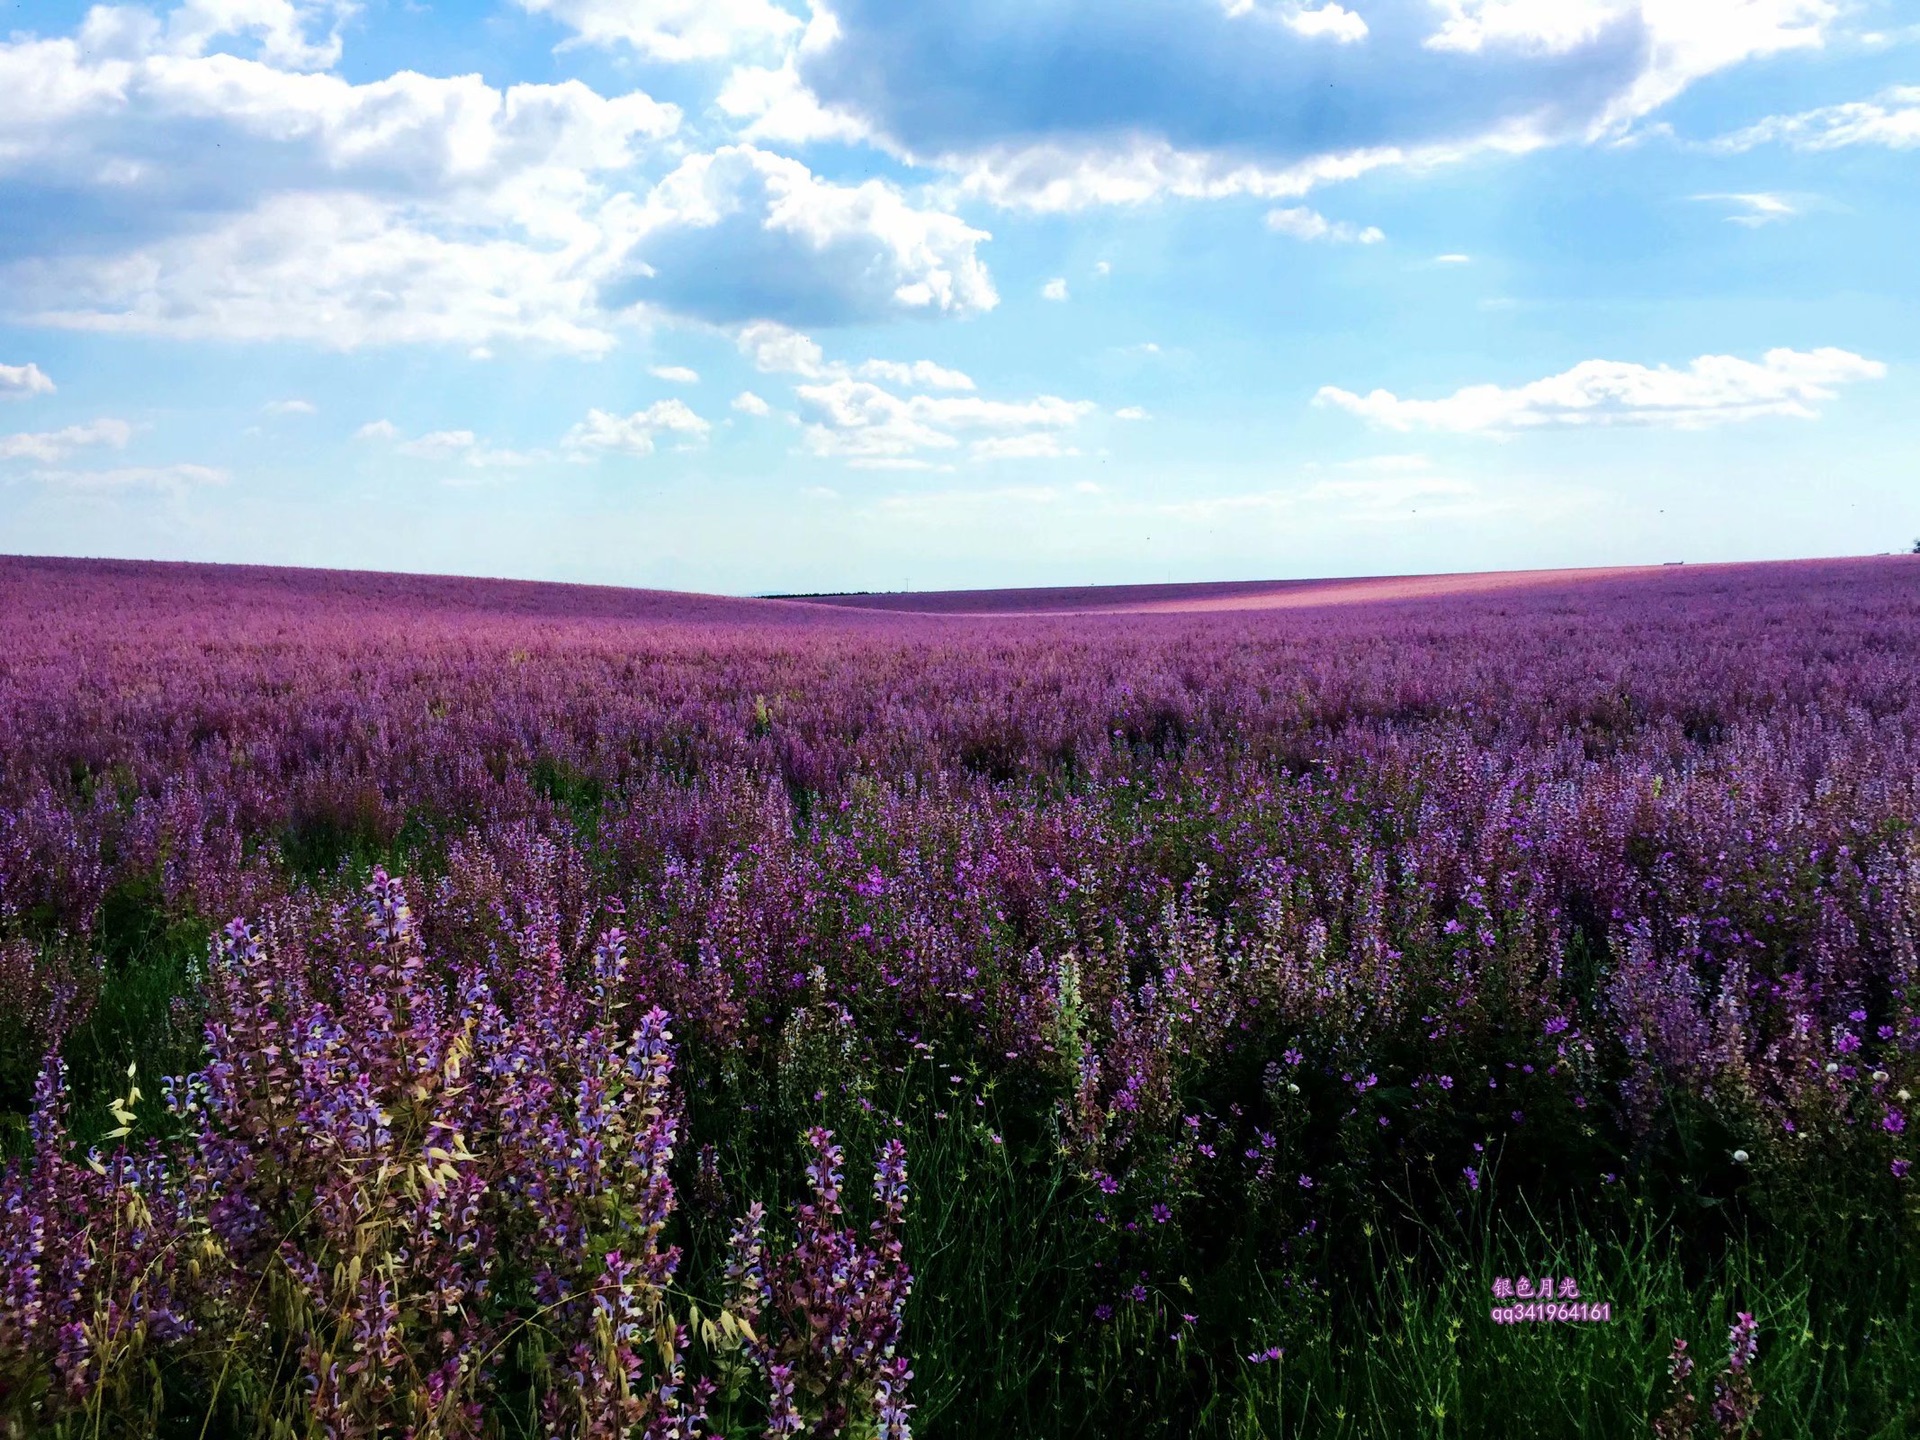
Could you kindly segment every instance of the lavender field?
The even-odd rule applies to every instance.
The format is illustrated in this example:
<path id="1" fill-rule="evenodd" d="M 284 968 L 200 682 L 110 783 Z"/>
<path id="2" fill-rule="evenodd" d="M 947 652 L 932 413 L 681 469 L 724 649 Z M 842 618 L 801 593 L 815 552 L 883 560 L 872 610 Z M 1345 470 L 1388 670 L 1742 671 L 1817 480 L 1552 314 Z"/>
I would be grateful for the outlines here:
<path id="1" fill-rule="evenodd" d="M 1538 577 L 1531 584 L 1260 606 L 1254 589 L 936 613 L 498 582 L 0 558 L 0 1435 L 1065 1437 L 1898 1436 L 1920 1432 L 1920 1215 L 1912 1091 L 1920 1087 L 1920 557 Z"/>

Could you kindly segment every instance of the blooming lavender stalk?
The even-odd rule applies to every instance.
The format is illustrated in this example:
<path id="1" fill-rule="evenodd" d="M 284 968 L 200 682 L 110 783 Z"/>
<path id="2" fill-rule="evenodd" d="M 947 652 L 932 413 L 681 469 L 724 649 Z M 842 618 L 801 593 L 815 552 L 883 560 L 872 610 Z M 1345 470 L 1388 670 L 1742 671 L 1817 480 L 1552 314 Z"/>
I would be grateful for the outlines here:
<path id="1" fill-rule="evenodd" d="M 1653 1422 L 1653 1432 L 1657 1440 L 1692 1440 L 1698 1417 L 1697 1401 L 1692 1384 L 1694 1362 L 1687 1352 L 1687 1343 L 1684 1339 L 1675 1337 L 1668 1363 L 1668 1396 L 1666 1406 Z"/>
<path id="2" fill-rule="evenodd" d="M 1716 1379 L 1711 1414 L 1724 1440 L 1757 1440 L 1759 1432 L 1754 1423 L 1762 1398 L 1754 1385 L 1751 1368 L 1758 1352 L 1757 1323 L 1750 1312 L 1740 1312 L 1729 1331 L 1727 1369 Z"/>
<path id="3" fill-rule="evenodd" d="M 728 1271 L 735 1312 L 758 1329 L 746 1350 L 764 1377 L 769 1396 L 767 1435 L 811 1433 L 822 1437 L 846 1434 L 849 1426 L 869 1425 L 886 1440 L 910 1440 L 909 1363 L 898 1351 L 912 1279 L 900 1244 L 908 1195 L 904 1146 L 890 1139 L 877 1155 L 873 1191 L 877 1212 L 864 1243 L 843 1223 L 841 1188 L 844 1153 L 830 1132 L 818 1126 L 808 1131 L 810 1199 L 796 1207 L 796 1233 L 790 1250 L 768 1252 L 763 1211 L 756 1204 L 733 1230 Z"/>

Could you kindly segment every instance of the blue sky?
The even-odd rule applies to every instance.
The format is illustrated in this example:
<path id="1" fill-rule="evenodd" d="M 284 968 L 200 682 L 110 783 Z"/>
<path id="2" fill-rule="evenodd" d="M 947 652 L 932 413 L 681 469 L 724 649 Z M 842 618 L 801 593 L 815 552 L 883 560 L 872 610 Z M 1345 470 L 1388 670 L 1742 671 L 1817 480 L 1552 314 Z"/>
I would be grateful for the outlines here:
<path id="1" fill-rule="evenodd" d="M 1909 546 L 1920 531 L 1920 5 L 1893 0 L 1003 0 L 950 6 L 845 0 L 194 0 L 148 7 L 0 1 L 0 550 L 508 575 L 737 592 L 1250 578 L 1867 553 Z"/>

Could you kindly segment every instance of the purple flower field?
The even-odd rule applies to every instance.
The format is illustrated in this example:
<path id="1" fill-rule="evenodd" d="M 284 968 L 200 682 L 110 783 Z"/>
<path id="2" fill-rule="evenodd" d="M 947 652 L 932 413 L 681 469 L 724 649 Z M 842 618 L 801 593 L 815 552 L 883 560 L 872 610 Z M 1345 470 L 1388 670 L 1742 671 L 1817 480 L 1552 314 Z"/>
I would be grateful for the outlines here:
<path id="1" fill-rule="evenodd" d="M 1465 593 L 1263 608 L 1234 586 L 1210 610 L 981 616 L 453 579 L 0 558 L 0 1406 L 0 1435 L 1320 1435 L 1673 1434 L 1898 1434 L 1919 1423 L 1914 1099 L 1920 1064 L 1920 558 L 1570 574 Z M 1578 1269 L 1608 1325 L 1493 1326 L 1491 1276 Z"/>

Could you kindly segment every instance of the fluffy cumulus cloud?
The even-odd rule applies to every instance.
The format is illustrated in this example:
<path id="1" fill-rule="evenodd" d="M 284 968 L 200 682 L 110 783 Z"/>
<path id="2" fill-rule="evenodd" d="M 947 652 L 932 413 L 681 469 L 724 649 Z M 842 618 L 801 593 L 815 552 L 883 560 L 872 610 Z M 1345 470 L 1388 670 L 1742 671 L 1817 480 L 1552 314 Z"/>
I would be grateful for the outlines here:
<path id="1" fill-rule="evenodd" d="M 1309 38 L 1326 38 L 1342 43 L 1353 43 L 1364 39 L 1369 32 L 1366 22 L 1360 15 L 1336 3 L 1327 3 L 1314 8 L 1293 4 L 1272 7 L 1262 6 L 1254 0 L 1224 0 L 1223 10 L 1230 18 L 1254 17 L 1284 26 L 1296 34 Z"/>
<path id="2" fill-rule="evenodd" d="M 648 455 L 654 451 L 658 437 L 664 434 L 683 437 L 690 443 L 705 439 L 711 427 L 709 423 L 678 399 L 667 399 L 625 416 L 594 408 L 566 436 L 564 444 L 568 450 L 582 454 L 617 453 L 631 455 Z"/>
<path id="3" fill-rule="evenodd" d="M 1303 240 L 1370 245 L 1385 240 L 1384 232 L 1373 226 L 1360 227 L 1344 221 L 1331 221 L 1316 211 L 1306 207 L 1282 207 L 1268 212 L 1264 220 L 1269 230 Z"/>
<path id="4" fill-rule="evenodd" d="M 1005 204 L 1054 210 L 1180 195 L 1302 195 L 1315 184 L 1386 164 L 1425 164 L 1465 155 L 1617 135 L 1700 79 L 1754 58 L 1821 44 L 1843 9 L 1839 0 L 1377 0 L 1356 7 L 1277 0 L 1149 0 L 1123 7 L 1068 0 L 1032 7 L 1015 26 L 976 6 L 900 6 L 887 0 L 834 0 L 831 24 L 810 30 L 778 78 L 741 84 L 737 113 L 794 116 L 790 134 L 831 121 L 839 134 L 862 135 L 899 156 L 956 172 L 963 191 Z"/>
<path id="5" fill-rule="evenodd" d="M 772 321 L 757 321 L 741 327 L 737 337 L 740 350 L 761 372 L 815 379 L 859 378 L 906 388 L 971 391 L 977 388 L 973 379 L 964 372 L 925 359 L 909 362 L 872 358 L 855 365 L 828 361 L 821 346 L 807 335 Z"/>
<path id="6" fill-rule="evenodd" d="M 925 454 L 953 451 L 971 436 L 975 458 L 1044 458 L 1074 453 L 1057 438 L 1094 410 L 1091 403 L 1043 395 L 1027 401 L 997 401 L 969 396 L 902 395 L 871 382 L 845 377 L 795 388 L 807 419 L 803 442 L 813 455 L 861 464 L 925 463 Z"/>
<path id="7" fill-rule="evenodd" d="M 55 430 L 0 435 L 0 461 L 30 460 L 48 464 L 58 463 L 76 451 L 94 447 L 125 448 L 132 435 L 132 426 L 123 420 L 104 418 L 68 426 Z"/>
<path id="8" fill-rule="evenodd" d="M 438 78 L 407 71 L 359 85 L 327 73 L 301 73 L 226 52 L 185 56 L 151 48 L 143 31 L 100 40 L 101 11 L 95 10 L 78 38 L 18 38 L 0 47 L 0 172 L 11 184 L 29 186 L 50 180 L 90 188 L 119 214 L 191 198 L 202 209 L 241 208 L 264 191 L 346 189 L 396 200 L 461 202 L 500 221 L 537 221 L 539 206 L 578 189 L 588 175 L 628 167 L 647 146 L 678 129 L 679 111 L 640 92 L 604 97 L 578 81 L 493 87 L 476 75 Z"/>
<path id="9" fill-rule="evenodd" d="M 1603 126 L 1617 125 L 1650 113 L 1697 80 L 1749 59 L 1822 44 L 1827 29 L 1843 11 L 1839 0 L 1435 0 L 1446 18 L 1425 43 L 1431 50 L 1472 55 L 1496 53 L 1548 56 L 1588 52 L 1618 36 L 1631 36 L 1642 49 L 1629 82 L 1609 97 L 1595 118 Z"/>
<path id="10" fill-rule="evenodd" d="M 949 212 L 914 205 L 895 187 L 878 179 L 847 186 L 824 180 L 800 162 L 749 144 L 688 157 L 623 216 L 634 262 L 618 297 L 724 323 L 766 318 L 791 324 L 833 324 L 906 315 L 963 315 L 991 309 L 999 299 L 978 248 L 990 237 Z"/>
<path id="11" fill-rule="evenodd" d="M 34 362 L 23 365 L 0 364 L 0 398 L 20 398 L 54 393 L 56 387 L 51 379 Z"/>
<path id="12" fill-rule="evenodd" d="M 757 369 L 766 373 L 817 376 L 825 373 L 826 364 L 823 349 L 808 336 L 773 321 L 755 321 L 742 327 L 737 337 L 741 352 L 750 359 Z"/>
<path id="13" fill-rule="evenodd" d="M 335 348 L 398 342 L 450 342 L 474 345 L 493 338 L 511 338 L 584 353 L 604 353 L 615 339 L 597 309 L 594 278 L 570 266 L 566 256 L 507 237 L 445 236 L 362 194 L 282 195 L 202 231 L 167 237 L 123 254 L 66 256 L 18 262 L 11 272 L 25 317 L 36 323 L 96 331 L 158 334 L 183 339 L 298 340 Z"/>
<path id="14" fill-rule="evenodd" d="M 965 373 L 927 360 L 905 362 L 871 359 L 860 363 L 852 372 L 863 378 L 904 387 L 928 389 L 971 391 L 977 388 L 973 379 Z"/>
<path id="15" fill-rule="evenodd" d="M 1362 395 L 1330 385 L 1319 390 L 1314 403 L 1341 409 L 1388 429 L 1497 433 L 1554 426 L 1636 425 L 1700 428 L 1770 416 L 1816 418 L 1816 403 L 1832 399 L 1840 386 L 1884 376 L 1886 365 L 1841 349 L 1824 348 L 1812 351 L 1770 350 L 1758 362 L 1727 355 L 1699 356 L 1685 370 L 1602 360 L 1586 361 L 1561 374 L 1513 388 L 1489 384 L 1467 387 L 1437 401 L 1404 399 L 1383 389 Z"/>
<path id="16" fill-rule="evenodd" d="M 610 201 L 605 181 L 678 127 L 679 111 L 638 92 L 605 98 L 579 82 L 494 88 L 476 76 L 435 78 L 408 71 L 365 84 L 287 67 L 287 45 L 263 39 L 255 56 L 199 51 L 223 31 L 202 19 L 190 45 L 177 40 L 186 6 L 162 21 L 140 9 L 93 10 L 79 36 L 0 43 L 0 182 L 23 221 L 0 240 L 0 275 L 10 311 L 36 323 L 203 338 L 304 340 L 341 347 L 395 341 L 519 338 L 580 351 L 606 350 L 612 341 L 597 308 L 597 267 L 608 269 L 607 238 L 597 213 Z M 227 0 L 226 12 L 276 12 L 265 0 Z"/>
<path id="17" fill-rule="evenodd" d="M 802 441 L 806 453 L 864 468 L 922 469 L 963 450 L 973 459 L 1056 458 L 1079 453 L 1061 438 L 1096 408 L 1090 403 L 1045 395 L 1021 402 L 980 398 L 972 376 L 929 360 L 909 362 L 872 358 L 855 364 L 830 359 L 812 337 L 772 322 L 756 322 L 740 328 L 738 346 L 762 373 L 791 377 L 803 424 Z M 765 414 L 765 401 L 744 395 L 735 407 Z"/>
<path id="18" fill-rule="evenodd" d="M 680 129 L 681 111 L 640 91 L 606 96 L 579 81 L 493 86 L 477 75 L 438 77 L 406 71 L 357 83 L 325 69 L 337 56 L 338 7 L 287 0 L 192 0 L 164 15 L 135 7 L 97 7 L 73 36 L 17 35 L 0 43 L 0 196 L 14 222 L 0 231 L 0 310 L 26 323 L 197 339 L 292 340 L 339 348 L 423 341 L 482 351 L 500 340 L 592 355 L 614 347 L 623 321 L 662 312 L 730 322 L 762 317 L 822 324 L 905 315 L 962 315 L 990 308 L 997 298 L 979 249 L 987 234 L 879 179 L 836 185 L 797 161 L 745 144 L 702 155 L 665 144 Z M 705 54 L 721 33 L 746 33 L 754 5 L 563 4 L 583 38 L 609 38 L 593 24 L 624 16 L 625 39 L 670 59 Z M 763 38 L 779 40 L 790 28 L 767 6 Z"/>
<path id="19" fill-rule="evenodd" d="M 874 138 L 868 122 L 850 111 L 826 105 L 810 90 L 798 72 L 800 63 L 833 47 L 841 36 L 834 12 L 817 2 L 797 46 L 774 67 L 743 65 L 733 68 L 717 96 L 717 107 L 741 125 L 743 138 L 757 141 L 800 144 L 834 141 L 859 142 Z"/>
<path id="20" fill-rule="evenodd" d="M 1920 148 L 1920 86 L 1899 86 L 1886 90 L 1872 100 L 1840 104 L 1787 115 L 1771 116 L 1722 139 L 1715 148 L 1736 153 L 1767 144 L 1783 144 L 1799 150 L 1816 152 L 1863 145 L 1902 149 Z"/>

